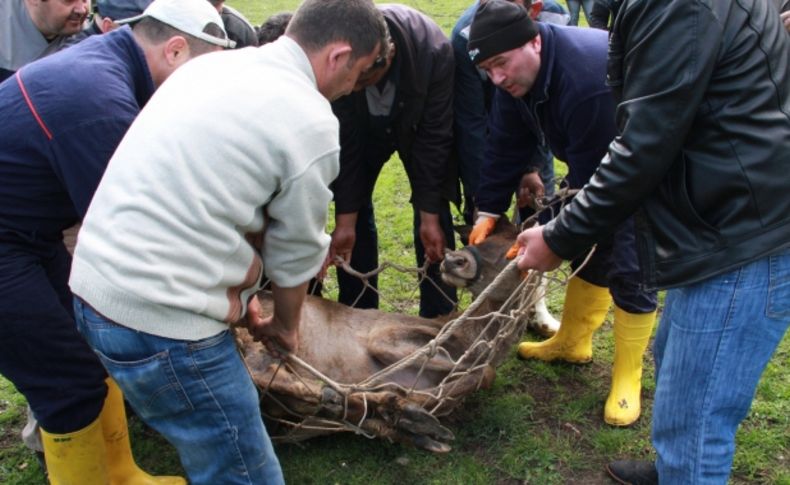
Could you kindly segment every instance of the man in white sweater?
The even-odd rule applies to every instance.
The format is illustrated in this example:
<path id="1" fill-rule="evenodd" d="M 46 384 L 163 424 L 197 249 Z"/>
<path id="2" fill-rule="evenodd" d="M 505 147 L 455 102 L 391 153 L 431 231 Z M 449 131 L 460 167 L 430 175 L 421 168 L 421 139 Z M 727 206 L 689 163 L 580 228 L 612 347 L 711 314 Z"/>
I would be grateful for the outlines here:
<path id="1" fill-rule="evenodd" d="M 110 162 L 86 216 L 77 244 L 70 281 L 78 326 L 141 418 L 175 445 L 191 483 L 282 483 L 282 473 L 259 414 L 257 391 L 235 347 L 228 325 L 244 318 L 251 332 L 273 350 L 294 351 L 307 282 L 320 271 L 331 239 L 324 231 L 331 194 L 328 185 L 338 174 L 339 132 L 329 102 L 350 92 L 360 74 L 371 67 L 384 45 L 386 30 L 382 16 L 370 0 L 305 0 L 296 12 L 283 38 L 262 48 L 210 54 L 188 64 L 159 89 L 130 128 Z M 273 317 L 262 319 L 255 298 L 265 270 L 272 283 L 275 306 Z"/>

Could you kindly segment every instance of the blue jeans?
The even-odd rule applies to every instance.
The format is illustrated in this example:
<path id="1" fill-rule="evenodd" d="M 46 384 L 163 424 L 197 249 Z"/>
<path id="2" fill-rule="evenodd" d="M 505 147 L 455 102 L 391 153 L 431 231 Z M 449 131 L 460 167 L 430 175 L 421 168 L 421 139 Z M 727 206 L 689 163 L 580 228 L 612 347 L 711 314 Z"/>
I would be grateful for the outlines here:
<path id="1" fill-rule="evenodd" d="M 567 0 L 567 3 L 570 15 L 570 20 L 569 25 L 573 26 L 577 26 L 579 21 L 580 15 L 580 9 L 583 8 L 585 16 L 589 24 L 590 16 L 594 2 L 594 0 Z"/>
<path id="2" fill-rule="evenodd" d="M 80 299 L 74 298 L 74 308 L 78 329 L 83 334 L 140 418 L 160 433 L 176 448 L 191 484 L 284 484 L 281 468 L 261 418 L 258 393 L 239 354 L 230 331 L 199 341 L 186 341 L 163 338 L 129 329 L 102 317 Z"/>
<path id="3" fill-rule="evenodd" d="M 661 484 L 725 484 L 728 479 L 734 454 L 736 429 L 748 413 L 761 374 L 784 335 L 790 321 L 790 249 L 756 261 L 699 283 L 667 291 L 664 311 L 654 344 L 657 382 L 653 415 L 652 440 L 658 455 L 657 466 Z"/>

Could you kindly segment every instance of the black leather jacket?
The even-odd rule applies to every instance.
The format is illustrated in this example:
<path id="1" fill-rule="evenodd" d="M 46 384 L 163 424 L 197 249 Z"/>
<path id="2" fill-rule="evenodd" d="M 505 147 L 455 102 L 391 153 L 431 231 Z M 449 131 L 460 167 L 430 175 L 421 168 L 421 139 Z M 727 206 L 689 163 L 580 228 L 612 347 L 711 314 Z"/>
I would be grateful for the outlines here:
<path id="1" fill-rule="evenodd" d="M 619 134 L 609 147 L 609 153 L 585 188 L 556 220 L 546 226 L 543 236 L 552 251 L 565 258 L 573 257 L 605 235 L 636 209 L 639 253 L 647 287 L 670 287 L 693 283 L 732 269 L 790 246 L 790 38 L 782 27 L 775 7 L 765 0 L 625 0 L 615 23 L 610 41 L 608 80 L 619 101 L 616 116 Z"/>
<path id="2" fill-rule="evenodd" d="M 425 15 L 410 7 L 396 4 L 384 4 L 379 6 L 387 23 L 392 40 L 396 47 L 396 61 L 391 69 L 400 68 L 396 99 L 400 101 L 393 107 L 394 127 L 398 153 L 408 176 L 412 190 L 412 202 L 417 210 L 438 214 L 443 206 L 442 199 L 458 203 L 457 182 L 457 164 L 452 157 L 452 95 L 455 61 L 451 44 L 438 25 Z M 369 131 L 370 122 L 365 91 L 361 90 L 340 98 L 331 105 L 340 122 L 341 146 L 339 175 L 332 185 L 337 213 L 357 212 L 371 196 L 380 167 L 372 167 L 370 161 L 363 159 L 365 143 L 372 143 Z"/>

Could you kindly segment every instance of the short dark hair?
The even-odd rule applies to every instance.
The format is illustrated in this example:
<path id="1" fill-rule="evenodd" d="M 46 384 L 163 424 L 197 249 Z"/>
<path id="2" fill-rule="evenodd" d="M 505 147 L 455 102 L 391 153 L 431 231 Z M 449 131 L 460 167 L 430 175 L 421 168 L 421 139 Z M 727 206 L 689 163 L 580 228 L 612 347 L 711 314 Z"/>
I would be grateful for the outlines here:
<path id="1" fill-rule="evenodd" d="M 135 23 L 132 28 L 135 32 L 140 34 L 146 39 L 154 44 L 158 44 L 164 42 L 174 36 L 181 36 L 185 38 L 189 46 L 192 57 L 216 50 L 216 45 L 205 41 L 179 30 L 152 17 L 144 17 Z M 218 38 L 225 38 L 225 33 L 222 28 L 218 25 L 212 23 L 205 26 L 202 32 Z"/>
<path id="2" fill-rule="evenodd" d="M 271 16 L 265 21 L 261 25 L 258 30 L 258 37 L 259 45 L 263 45 L 274 41 L 284 34 L 293 16 L 292 12 L 281 12 Z"/>
<path id="3" fill-rule="evenodd" d="M 306 51 L 311 52 L 319 50 L 332 42 L 345 41 L 349 43 L 352 49 L 351 59 L 356 59 L 370 54 L 379 44 L 384 52 L 387 48 L 386 40 L 388 35 L 386 23 L 382 14 L 370 0 L 304 0 L 295 13 L 288 26 L 286 34 L 295 39 Z"/>

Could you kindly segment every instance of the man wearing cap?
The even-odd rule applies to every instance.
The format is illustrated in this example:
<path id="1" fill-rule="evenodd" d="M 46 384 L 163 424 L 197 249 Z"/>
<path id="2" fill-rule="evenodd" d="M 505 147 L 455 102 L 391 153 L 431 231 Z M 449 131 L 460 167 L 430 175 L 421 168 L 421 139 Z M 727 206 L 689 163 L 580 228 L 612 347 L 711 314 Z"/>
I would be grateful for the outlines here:
<path id="1" fill-rule="evenodd" d="M 237 10 L 226 4 L 225 0 L 208 0 L 218 11 L 223 21 L 224 26 L 228 34 L 228 37 L 236 43 L 236 48 L 241 48 L 251 46 L 258 46 L 258 37 L 255 29 L 246 17 Z"/>
<path id="2" fill-rule="evenodd" d="M 278 354 L 295 350 L 307 283 L 323 266 L 331 238 L 324 232 L 331 195 L 328 185 L 338 173 L 339 130 L 329 102 L 351 91 L 361 72 L 369 69 L 386 44 L 386 30 L 381 15 L 370 0 L 307 0 L 297 9 L 284 36 L 260 48 L 213 54 L 190 62 L 168 79 L 135 120 L 111 160 L 85 218 L 75 252 L 70 281 L 78 327 L 141 418 L 175 445 L 191 484 L 282 484 L 282 471 L 262 421 L 257 390 L 237 350 L 229 325 L 244 322 L 252 334 Z M 273 315 L 263 318 L 255 295 L 263 282 L 264 271 L 272 282 Z"/>
<path id="3" fill-rule="evenodd" d="M 89 12 L 89 0 L 1 0 L 0 5 L 0 82 L 9 77 L 23 65 L 58 50 L 68 37 L 80 31 Z"/>
<path id="4" fill-rule="evenodd" d="M 84 40 L 93 35 L 98 35 L 112 31 L 120 26 L 116 21 L 140 15 L 152 0 L 94 0 L 94 15 L 89 25 L 76 35 L 70 37 L 61 48 L 68 47 Z"/>
<path id="5" fill-rule="evenodd" d="M 483 158 L 485 143 L 488 134 L 487 121 L 494 87 L 486 75 L 469 59 L 468 48 L 469 28 L 475 13 L 484 0 L 480 0 L 472 5 L 462 14 L 452 31 L 451 40 L 455 56 L 455 74 L 453 100 L 454 141 L 459 163 L 459 173 L 464 195 L 463 215 L 466 223 L 472 225 L 475 221 L 474 195 L 478 187 L 479 173 Z M 524 7 L 532 19 L 560 25 L 568 25 L 569 17 L 563 8 L 552 0 L 517 0 L 513 2 Z M 540 179 L 545 187 L 540 197 L 552 197 L 554 190 L 554 169 L 553 154 L 546 146 L 530 154 L 536 160 L 524 159 L 524 172 L 540 170 Z M 529 326 L 545 336 L 552 336 L 559 327 L 559 323 L 548 311 L 544 298 L 540 298 L 536 303 L 535 319 L 530 319 Z M 526 204 L 526 196 L 519 199 L 519 215 L 525 217 L 531 216 L 531 210 Z M 518 194 L 517 180 L 513 180 L 512 192 Z M 480 238 L 476 243 L 483 242 Z"/>
<path id="6" fill-rule="evenodd" d="M 616 123 L 619 131 L 602 163 L 586 186 L 560 215 L 546 226 L 525 231 L 517 238 L 524 248 L 519 267 L 549 270 L 584 250 L 632 214 L 638 229 L 638 248 L 646 287 L 667 288 L 665 306 L 654 344 L 656 385 L 651 436 L 658 462 L 620 462 L 609 465 L 620 483 L 725 484 L 729 480 L 738 426 L 747 415 L 761 375 L 790 325 L 790 177 L 790 42 L 773 4 L 762 0 L 727 2 L 656 0 L 647 2 L 624 0 L 612 28 L 607 77 L 618 103 Z"/>
<path id="7" fill-rule="evenodd" d="M 493 218 L 507 209 L 512 192 L 513 182 L 522 176 L 525 153 L 534 152 L 541 143 L 547 143 L 553 153 L 570 167 L 565 182 L 572 188 L 581 188 L 594 172 L 616 132 L 612 94 L 605 84 L 607 35 L 600 30 L 558 26 L 533 22 L 521 7 L 502 0 L 490 0 L 477 11 L 471 27 L 468 46 L 471 59 L 484 70 L 498 88 L 494 94 L 489 125 L 490 131 L 476 202 L 479 210 Z M 635 245 L 633 221 L 628 220 L 609 235 L 602 236 L 592 257 L 568 284 L 561 324 L 555 336 L 541 343 L 522 342 L 518 350 L 520 358 L 588 363 L 592 356 L 592 334 L 603 323 L 613 298 L 614 304 L 615 352 L 611 389 L 605 405 L 604 421 L 615 426 L 631 425 L 640 415 L 642 359 L 653 327 L 657 302 L 656 293 L 642 290 Z M 571 267 L 579 268 L 585 255 L 577 256 Z M 483 220 L 475 230 L 484 233 L 488 226 Z M 541 185 L 537 174 L 532 174 L 535 186 Z"/>
<path id="8" fill-rule="evenodd" d="M 71 48 L 26 65 L 0 85 L 0 119 L 4 120 L 0 152 L 0 289 L 0 371 L 24 395 L 41 426 L 47 467 L 52 483 L 80 483 L 154 480 L 136 467 L 131 456 L 122 399 L 117 387 L 107 376 L 99 360 L 76 330 L 67 279 L 71 261 L 61 232 L 83 217 L 110 157 L 130 124 L 158 86 L 176 69 L 191 58 L 227 45 L 218 14 L 206 2 L 191 0 L 155 0 L 131 28 L 125 27 L 102 36 L 95 36 Z M 156 479 L 155 483 L 183 483 L 183 479 Z M 89 84 L 90 96 L 83 95 Z"/>
<path id="9" fill-rule="evenodd" d="M 449 203 L 457 199 L 457 168 L 452 156 L 452 119 L 453 53 L 448 39 L 435 22 L 425 15 L 405 5 L 390 4 L 380 6 L 389 28 L 392 46 L 389 57 L 384 58 L 360 80 L 353 93 L 335 102 L 333 108 L 341 123 L 341 171 L 333 186 L 336 214 L 336 226 L 332 236 L 331 256 L 340 255 L 357 271 L 365 273 L 378 267 L 378 243 L 372 196 L 376 181 L 383 166 L 396 151 L 399 155 L 409 179 L 414 217 L 414 244 L 418 266 L 429 262 L 427 277 L 420 282 L 420 316 L 431 318 L 452 312 L 457 290 L 442 281 L 439 274 L 439 265 L 446 247 L 455 247 Z M 378 293 L 363 286 L 358 278 L 338 269 L 340 302 L 363 308 L 378 307 Z"/>

